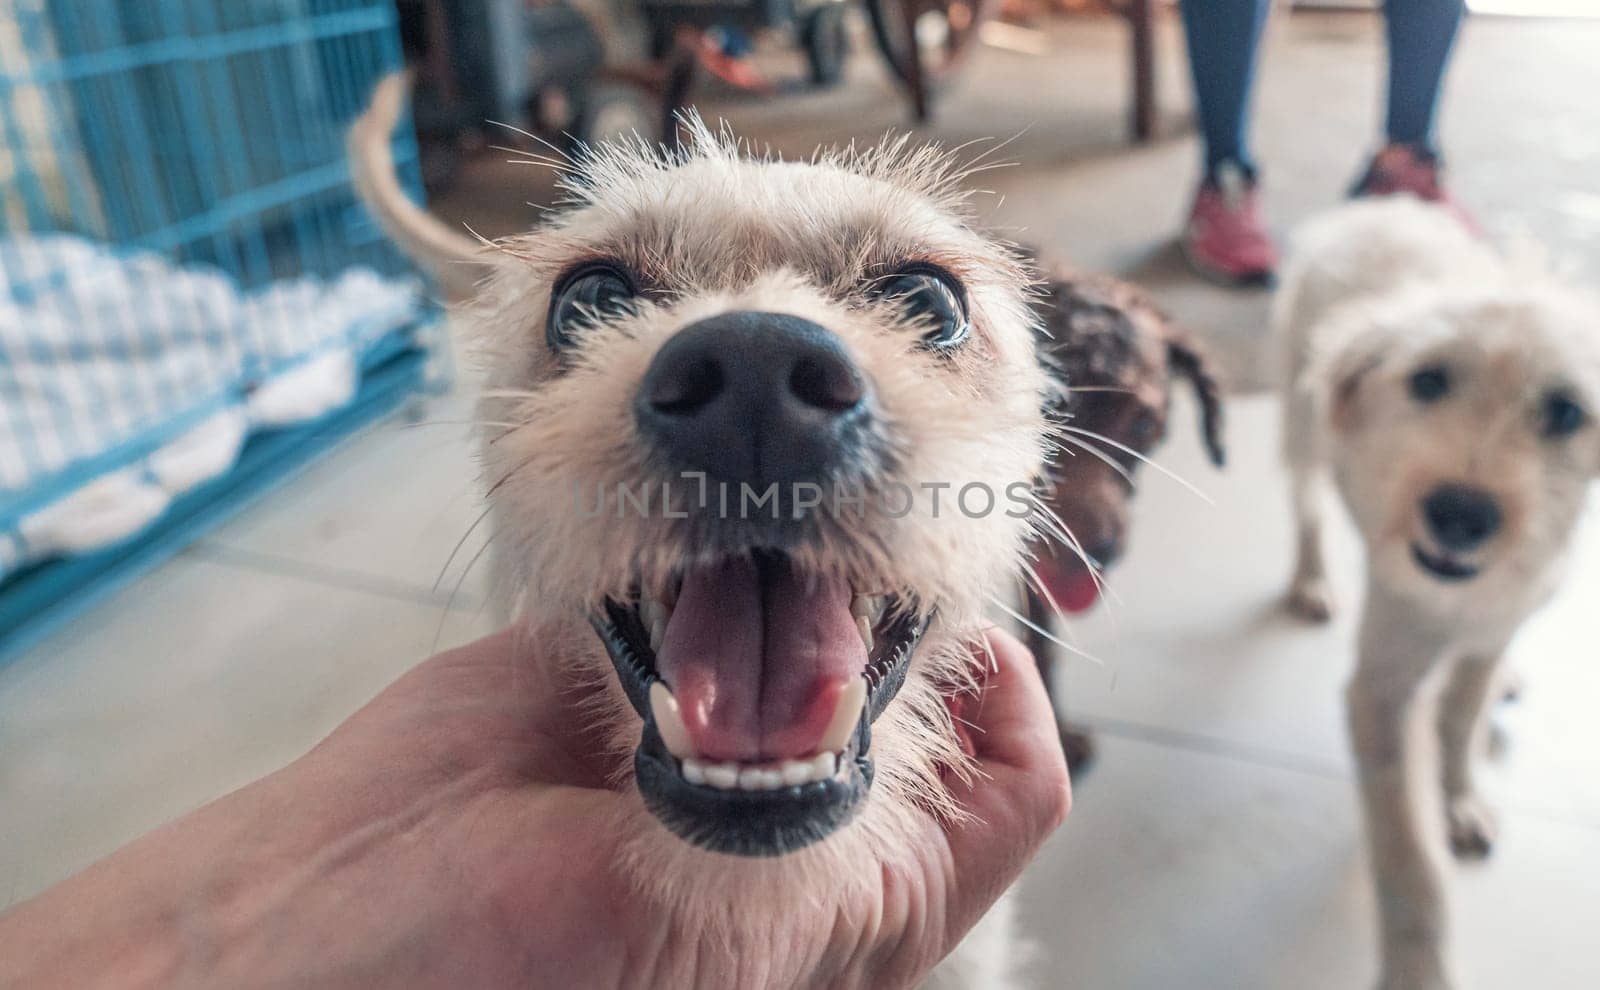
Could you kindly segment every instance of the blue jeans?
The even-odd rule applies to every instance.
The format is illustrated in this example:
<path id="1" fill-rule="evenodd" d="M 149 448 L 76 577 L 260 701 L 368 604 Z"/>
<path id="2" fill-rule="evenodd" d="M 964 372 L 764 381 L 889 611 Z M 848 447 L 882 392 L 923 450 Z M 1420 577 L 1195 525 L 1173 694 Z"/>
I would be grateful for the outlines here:
<path id="1" fill-rule="evenodd" d="M 1204 145 L 1206 173 L 1211 178 L 1222 164 L 1232 162 L 1252 175 L 1255 168 L 1248 151 L 1248 114 L 1257 51 L 1272 0 L 1185 0 L 1181 5 Z M 1384 5 L 1389 59 L 1386 134 L 1389 143 L 1409 145 L 1431 156 L 1435 113 L 1442 79 L 1464 9 L 1463 0 L 1386 0 Z"/>

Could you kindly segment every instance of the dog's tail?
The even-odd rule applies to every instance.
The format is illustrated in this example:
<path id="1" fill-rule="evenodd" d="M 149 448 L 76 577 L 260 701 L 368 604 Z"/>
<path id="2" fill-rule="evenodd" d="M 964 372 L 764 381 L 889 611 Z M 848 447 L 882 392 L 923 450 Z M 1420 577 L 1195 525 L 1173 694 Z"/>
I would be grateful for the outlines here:
<path id="1" fill-rule="evenodd" d="M 446 297 L 456 301 L 470 296 L 488 267 L 481 244 L 447 226 L 411 201 L 399 182 L 391 146 L 391 135 L 402 114 L 410 84 L 405 74 L 396 72 L 380 80 L 367 109 L 351 124 L 347 137 L 347 148 L 354 187 L 367 208 L 401 250 L 434 278 Z"/>

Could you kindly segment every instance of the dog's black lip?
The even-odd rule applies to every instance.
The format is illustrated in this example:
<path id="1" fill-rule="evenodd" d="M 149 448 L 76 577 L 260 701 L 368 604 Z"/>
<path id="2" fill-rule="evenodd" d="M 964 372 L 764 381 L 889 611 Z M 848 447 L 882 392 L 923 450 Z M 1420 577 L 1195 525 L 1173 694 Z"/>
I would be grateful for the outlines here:
<path id="1" fill-rule="evenodd" d="M 1419 544 L 1413 542 L 1410 547 L 1413 559 L 1426 572 L 1441 580 L 1455 582 L 1470 580 L 1480 574 L 1480 568 L 1459 562 L 1448 557 L 1431 554 Z"/>
<path id="2" fill-rule="evenodd" d="M 660 679 L 636 608 L 606 597 L 601 612 L 590 619 L 606 648 L 627 698 L 645 724 L 635 756 L 636 781 L 647 806 L 671 831 L 693 844 L 717 852 L 751 856 L 774 856 L 820 841 L 850 821 L 870 788 L 875 772 L 870 752 L 871 726 L 902 687 L 912 656 L 932 617 L 891 605 L 890 619 L 874 637 L 888 646 L 867 667 L 868 698 L 855 734 L 841 756 L 841 767 L 832 779 L 766 791 L 724 790 L 685 781 L 657 731 L 648 701 L 650 685 Z"/>

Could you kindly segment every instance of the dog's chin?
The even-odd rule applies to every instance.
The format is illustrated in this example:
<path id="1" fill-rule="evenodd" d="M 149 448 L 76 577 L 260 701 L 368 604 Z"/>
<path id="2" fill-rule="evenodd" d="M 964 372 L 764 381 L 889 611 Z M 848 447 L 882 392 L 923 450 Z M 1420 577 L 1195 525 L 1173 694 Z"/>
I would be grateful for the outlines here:
<path id="1" fill-rule="evenodd" d="M 712 852 L 758 857 L 782 855 L 820 841 L 850 823 L 866 799 L 874 774 L 873 759 L 867 751 L 869 725 L 864 717 L 847 750 L 840 754 L 829 777 L 770 790 L 725 789 L 686 781 L 681 762 L 666 749 L 652 720 L 647 717 L 642 741 L 635 752 L 635 778 L 647 809 L 671 832 L 694 845 Z"/>
<path id="2" fill-rule="evenodd" d="M 609 597 L 591 622 L 604 644 L 626 696 L 644 723 L 635 756 L 635 780 L 647 808 L 668 830 L 693 845 L 714 852 L 746 856 L 778 856 L 828 838 L 851 821 L 867 799 L 874 777 L 870 729 L 898 693 L 929 618 L 895 599 L 881 597 L 870 616 L 851 599 L 844 620 L 854 628 L 870 627 L 870 645 L 860 636 L 849 659 L 821 657 L 816 663 L 835 675 L 816 698 L 799 689 L 796 710 L 809 711 L 810 736 L 802 726 L 764 726 L 787 742 L 787 752 L 754 752 L 740 760 L 702 756 L 704 741 L 717 735 L 709 722 L 732 684 L 703 683 L 708 674 L 719 674 L 716 661 L 699 661 L 700 671 L 680 660 L 664 667 L 660 655 L 715 635 L 721 640 L 740 638 L 740 630 L 716 627 L 732 619 L 717 615 L 709 631 L 673 629 L 668 623 L 692 623 L 695 606 L 678 603 L 677 610 L 642 592 L 626 602 Z M 759 637 L 758 667 L 784 648 L 769 642 L 779 624 L 768 618 Z M 766 564 L 723 565 L 767 574 L 781 554 L 757 554 Z M 803 653 L 813 657 L 819 652 L 808 639 Z M 765 670 L 756 676 L 765 682 L 775 677 Z M 734 671 L 732 682 L 750 676 Z"/>
<path id="3" fill-rule="evenodd" d="M 1448 553 L 1430 550 L 1418 542 L 1411 542 L 1410 547 L 1411 560 L 1424 574 L 1437 581 L 1454 584 L 1467 582 L 1479 576 L 1482 570 L 1481 566 L 1469 563 Z"/>

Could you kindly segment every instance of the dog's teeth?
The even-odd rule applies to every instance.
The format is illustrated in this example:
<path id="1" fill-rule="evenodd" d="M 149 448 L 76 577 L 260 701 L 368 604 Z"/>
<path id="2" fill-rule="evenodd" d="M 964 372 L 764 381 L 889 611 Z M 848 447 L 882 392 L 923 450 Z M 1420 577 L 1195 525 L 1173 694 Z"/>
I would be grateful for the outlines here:
<path id="1" fill-rule="evenodd" d="M 837 770 L 838 754 L 830 752 L 823 752 L 814 757 L 809 763 L 810 779 L 815 780 L 826 780 L 832 778 Z"/>
<path id="2" fill-rule="evenodd" d="M 738 787 L 743 790 L 774 790 L 783 786 L 783 779 L 781 771 L 767 767 L 747 767 L 740 770 L 738 778 Z"/>
<path id="3" fill-rule="evenodd" d="M 695 752 L 690 735 L 684 722 L 678 702 L 664 683 L 658 680 L 651 684 L 649 694 L 650 706 L 657 730 L 669 752 L 681 760 L 693 757 Z"/>
<path id="4" fill-rule="evenodd" d="M 874 642 L 871 622 L 867 617 L 858 615 L 855 620 L 859 632 L 867 650 L 870 652 L 873 648 Z"/>
<path id="5" fill-rule="evenodd" d="M 661 603 L 646 593 L 641 602 L 639 610 L 640 620 L 648 632 L 652 651 L 659 651 L 672 610 L 671 606 Z"/>
<path id="6" fill-rule="evenodd" d="M 852 599 L 851 610 L 853 616 L 859 619 L 864 618 L 870 623 L 877 623 L 881 618 L 888 601 L 886 596 L 874 594 L 858 594 L 854 595 Z"/>
<path id="7" fill-rule="evenodd" d="M 724 790 L 767 791 L 830 779 L 836 774 L 840 757 L 838 753 L 823 752 L 809 759 L 797 760 L 786 760 L 776 764 L 744 765 L 736 763 L 708 764 L 694 757 L 681 760 L 681 776 L 690 784 L 708 786 Z"/>
<path id="8" fill-rule="evenodd" d="M 844 690 L 840 692 L 832 718 L 818 745 L 822 751 L 841 751 L 845 749 L 858 724 L 867 693 L 867 686 L 864 678 L 857 677 L 851 680 Z"/>

